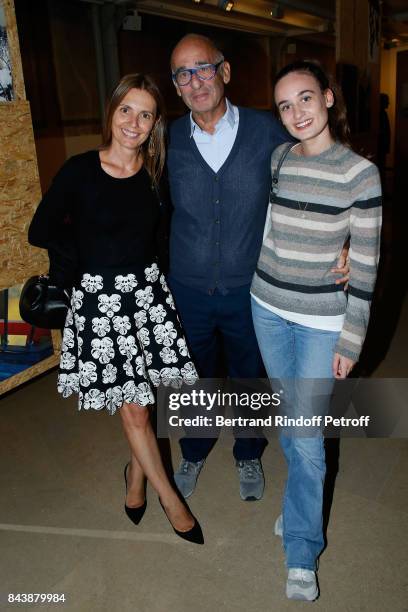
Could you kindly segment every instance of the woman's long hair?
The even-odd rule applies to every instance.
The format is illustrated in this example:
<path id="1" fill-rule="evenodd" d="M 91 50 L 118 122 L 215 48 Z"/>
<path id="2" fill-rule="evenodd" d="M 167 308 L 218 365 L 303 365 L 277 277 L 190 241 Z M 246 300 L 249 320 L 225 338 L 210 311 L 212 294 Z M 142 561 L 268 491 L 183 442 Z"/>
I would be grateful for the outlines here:
<path id="1" fill-rule="evenodd" d="M 326 74 L 321 66 L 318 62 L 306 60 L 298 60 L 289 64 L 280 70 L 275 79 L 275 84 L 286 75 L 295 72 L 310 74 L 316 79 L 322 92 L 329 89 L 333 92 L 334 98 L 334 103 L 332 107 L 328 108 L 328 117 L 330 133 L 334 139 L 348 146 L 350 145 L 350 131 L 347 119 L 347 111 L 340 87 Z"/>
<path id="2" fill-rule="evenodd" d="M 107 103 L 106 107 L 102 133 L 102 144 L 100 148 L 103 150 L 109 147 L 112 141 L 112 121 L 113 115 L 123 99 L 130 90 L 134 88 L 148 92 L 152 96 L 156 103 L 156 114 L 154 126 L 149 137 L 141 146 L 141 150 L 143 157 L 143 163 L 152 179 L 153 183 L 157 185 L 161 177 L 165 161 L 165 137 L 166 123 L 164 102 L 159 89 L 155 82 L 150 76 L 139 73 L 124 75 L 114 89 Z"/>

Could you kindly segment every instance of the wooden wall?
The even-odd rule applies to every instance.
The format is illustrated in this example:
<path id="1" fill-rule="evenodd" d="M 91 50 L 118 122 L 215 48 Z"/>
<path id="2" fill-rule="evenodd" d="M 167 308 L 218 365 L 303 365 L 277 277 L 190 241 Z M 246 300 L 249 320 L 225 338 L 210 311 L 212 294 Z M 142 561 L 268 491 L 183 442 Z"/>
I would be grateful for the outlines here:
<path id="1" fill-rule="evenodd" d="M 47 270 L 47 257 L 43 250 L 30 247 L 27 242 L 27 228 L 41 196 L 34 139 L 29 102 L 25 98 L 25 92 L 13 0 L 0 0 L 5 11 L 9 49 L 11 58 L 14 96 L 13 102 L 0 102 L 0 291 L 23 282 L 29 277 Z M 57 364 L 59 357 L 55 354 L 20 373 L 0 383 L 0 394 L 5 392 L 43 372 Z"/>

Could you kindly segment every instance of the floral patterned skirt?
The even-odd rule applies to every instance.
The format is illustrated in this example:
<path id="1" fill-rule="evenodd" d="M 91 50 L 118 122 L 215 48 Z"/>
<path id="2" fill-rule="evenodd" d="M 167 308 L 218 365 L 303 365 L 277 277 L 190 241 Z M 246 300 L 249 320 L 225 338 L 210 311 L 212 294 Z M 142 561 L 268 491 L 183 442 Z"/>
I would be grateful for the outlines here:
<path id="1" fill-rule="evenodd" d="M 78 392 L 79 409 L 107 410 L 112 415 L 125 402 L 145 406 L 155 403 L 154 389 L 161 384 L 179 387 L 184 383 L 193 385 L 199 377 L 189 354 L 171 294 L 157 264 L 153 264 L 138 273 L 128 270 L 114 271 L 110 270 L 99 273 L 84 273 L 77 287 L 73 288 L 71 306 L 67 316 L 62 341 L 60 367 L 58 378 L 58 391 L 65 397 Z"/>

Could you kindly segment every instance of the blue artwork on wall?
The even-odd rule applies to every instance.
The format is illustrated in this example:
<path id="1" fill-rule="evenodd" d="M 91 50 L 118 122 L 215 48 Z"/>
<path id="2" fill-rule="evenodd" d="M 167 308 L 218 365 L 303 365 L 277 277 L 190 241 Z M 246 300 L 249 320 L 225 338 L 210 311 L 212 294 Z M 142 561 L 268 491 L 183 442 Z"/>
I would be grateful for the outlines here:
<path id="1" fill-rule="evenodd" d="M 10 56 L 8 43 L 6 23 L 4 11 L 0 0 L 0 102 L 5 102 L 13 100 L 14 96 Z"/>

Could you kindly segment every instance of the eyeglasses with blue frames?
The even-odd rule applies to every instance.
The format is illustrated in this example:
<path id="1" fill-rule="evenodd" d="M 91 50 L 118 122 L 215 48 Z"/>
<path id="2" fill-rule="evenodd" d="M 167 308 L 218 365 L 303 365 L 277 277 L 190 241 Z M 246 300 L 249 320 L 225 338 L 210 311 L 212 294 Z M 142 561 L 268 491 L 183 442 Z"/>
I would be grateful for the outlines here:
<path id="1" fill-rule="evenodd" d="M 172 76 L 173 80 L 178 86 L 182 87 L 188 85 L 191 81 L 194 74 L 201 80 L 211 80 L 215 75 L 220 65 L 224 62 L 224 57 L 217 63 L 213 64 L 209 63 L 200 65 L 195 68 L 180 68 L 173 73 Z"/>

